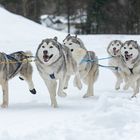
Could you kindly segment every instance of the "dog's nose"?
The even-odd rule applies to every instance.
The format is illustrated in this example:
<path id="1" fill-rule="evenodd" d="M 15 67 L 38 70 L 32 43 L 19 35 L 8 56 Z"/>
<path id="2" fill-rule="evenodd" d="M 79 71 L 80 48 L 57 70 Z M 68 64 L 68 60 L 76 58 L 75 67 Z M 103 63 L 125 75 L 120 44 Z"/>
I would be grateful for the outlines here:
<path id="1" fill-rule="evenodd" d="M 128 54 L 128 51 L 125 51 L 125 54 Z"/>
<path id="2" fill-rule="evenodd" d="M 116 50 L 115 46 L 113 49 L 114 50 Z"/>
<path id="3" fill-rule="evenodd" d="M 46 54 L 49 52 L 46 50 L 44 50 L 43 53 Z"/>

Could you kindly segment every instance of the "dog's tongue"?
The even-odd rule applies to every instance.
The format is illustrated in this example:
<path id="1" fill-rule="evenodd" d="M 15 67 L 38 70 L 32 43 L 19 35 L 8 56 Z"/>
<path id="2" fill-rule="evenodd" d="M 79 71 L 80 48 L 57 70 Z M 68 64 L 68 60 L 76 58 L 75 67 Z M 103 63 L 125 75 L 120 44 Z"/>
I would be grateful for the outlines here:
<path id="1" fill-rule="evenodd" d="M 132 54 L 128 55 L 125 55 L 125 58 L 127 62 L 131 57 L 132 59 Z"/>
<path id="2" fill-rule="evenodd" d="M 49 59 L 49 56 L 48 55 L 44 55 L 43 58 L 46 63 Z"/>

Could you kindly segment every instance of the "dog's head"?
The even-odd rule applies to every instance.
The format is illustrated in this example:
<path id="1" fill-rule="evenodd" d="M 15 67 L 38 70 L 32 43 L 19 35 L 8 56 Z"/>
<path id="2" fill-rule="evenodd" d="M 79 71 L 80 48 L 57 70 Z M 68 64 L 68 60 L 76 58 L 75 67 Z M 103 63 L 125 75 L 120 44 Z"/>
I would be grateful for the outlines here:
<path id="1" fill-rule="evenodd" d="M 51 38 L 43 40 L 39 46 L 36 53 L 36 56 L 39 60 L 40 61 L 44 64 L 49 65 L 56 61 L 60 56 L 61 46 L 59 42 L 57 42 L 57 37 L 54 37 L 52 40 Z"/>
<path id="2" fill-rule="evenodd" d="M 126 41 L 121 48 L 120 53 L 121 51 L 121 56 L 123 57 L 124 61 L 128 62 L 129 61 L 133 61 L 134 60 L 139 56 L 140 50 L 139 46 L 137 42 L 133 40 L 128 40 L 130 41 Z"/>
<path id="3" fill-rule="evenodd" d="M 114 57 L 116 56 L 120 56 L 120 50 L 123 43 L 119 40 L 115 40 L 111 42 L 110 43 L 107 49 L 108 54 Z"/>
<path id="4" fill-rule="evenodd" d="M 64 46 L 68 47 L 70 50 L 74 59 L 79 62 L 80 60 L 81 62 L 81 59 L 85 56 L 87 51 L 86 48 L 85 48 L 83 43 L 81 39 L 76 36 L 78 35 L 74 36 L 71 36 L 69 33 L 63 41 Z"/>

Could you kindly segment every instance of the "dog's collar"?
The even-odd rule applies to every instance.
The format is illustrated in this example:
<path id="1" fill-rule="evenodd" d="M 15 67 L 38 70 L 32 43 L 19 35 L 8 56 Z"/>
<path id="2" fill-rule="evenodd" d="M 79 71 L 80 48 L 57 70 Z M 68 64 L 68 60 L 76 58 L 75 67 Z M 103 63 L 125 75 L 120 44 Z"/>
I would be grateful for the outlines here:
<path id="1" fill-rule="evenodd" d="M 55 79 L 55 77 L 54 73 L 49 75 L 51 79 Z"/>

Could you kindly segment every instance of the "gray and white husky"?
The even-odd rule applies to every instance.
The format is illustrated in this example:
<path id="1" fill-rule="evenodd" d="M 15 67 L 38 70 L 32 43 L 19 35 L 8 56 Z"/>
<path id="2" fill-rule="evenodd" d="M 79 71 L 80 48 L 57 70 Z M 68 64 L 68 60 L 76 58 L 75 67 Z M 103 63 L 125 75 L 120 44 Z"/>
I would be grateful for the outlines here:
<path id="1" fill-rule="evenodd" d="M 87 91 L 85 95 L 83 97 L 85 98 L 90 96 L 94 96 L 94 84 L 97 79 L 99 71 L 98 62 L 97 56 L 96 56 L 94 52 L 88 51 L 87 50 L 84 45 L 81 39 L 76 36 L 71 36 L 69 33 L 63 41 L 64 45 L 70 49 L 72 53 L 72 55 L 76 62 L 77 62 L 79 74 L 80 74 L 80 77 L 82 80 L 87 86 Z M 66 87 L 68 85 L 69 77 L 67 77 Z M 91 62 L 87 60 L 96 60 L 93 62 Z M 76 85 L 77 85 L 78 81 L 75 80 Z"/>
<path id="2" fill-rule="evenodd" d="M 8 107 L 9 100 L 8 85 L 8 81 L 17 75 L 20 74 L 20 78 L 21 80 L 25 80 L 28 83 L 29 89 L 32 94 L 36 94 L 36 89 L 35 91 L 34 85 L 32 79 L 32 73 L 33 71 L 32 66 L 28 60 L 31 58 L 27 57 L 31 55 L 31 53 L 30 52 L 26 52 L 20 51 L 8 55 L 4 53 L 0 53 L 0 83 L 2 87 L 3 93 L 3 100 L 2 107 L 4 108 Z M 23 63 L 22 61 L 27 61 L 25 62 Z"/>
<path id="3" fill-rule="evenodd" d="M 73 58 L 70 50 L 62 45 L 57 41 L 57 37 L 52 38 L 54 39 L 46 39 L 42 41 L 37 50 L 36 55 L 36 60 L 37 58 L 36 65 L 38 70 L 48 89 L 50 96 L 51 102 L 51 106 L 53 107 L 57 107 L 56 95 L 57 83 L 57 78 L 59 81 L 59 85 L 57 93 L 60 96 L 66 96 L 66 94 L 63 90 L 66 79 L 67 76 L 78 73 L 77 72 L 77 65 Z"/>
<path id="4" fill-rule="evenodd" d="M 111 66 L 113 66 L 113 67 L 118 69 L 113 69 L 112 71 L 116 77 L 117 81 L 116 80 L 115 88 L 116 90 L 120 89 L 120 86 L 123 81 L 123 74 L 119 69 L 120 66 L 119 65 L 121 64 L 120 51 L 121 48 L 123 43 L 119 40 L 115 40 L 111 41 L 107 48 L 107 51 L 110 57 L 111 56 L 111 58 L 110 58 L 108 63 L 110 67 Z"/>
<path id="5" fill-rule="evenodd" d="M 126 84 L 125 88 L 127 89 L 130 85 L 133 89 L 133 93 L 134 92 L 132 96 L 133 97 L 135 97 L 138 92 L 139 94 L 140 78 L 140 47 L 137 42 L 133 40 L 128 40 L 130 41 L 126 41 L 121 48 L 120 53 L 121 51 L 121 56 L 122 62 L 121 69 L 124 73 L 125 75 L 128 79 L 126 83 Z"/>

